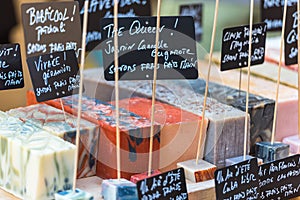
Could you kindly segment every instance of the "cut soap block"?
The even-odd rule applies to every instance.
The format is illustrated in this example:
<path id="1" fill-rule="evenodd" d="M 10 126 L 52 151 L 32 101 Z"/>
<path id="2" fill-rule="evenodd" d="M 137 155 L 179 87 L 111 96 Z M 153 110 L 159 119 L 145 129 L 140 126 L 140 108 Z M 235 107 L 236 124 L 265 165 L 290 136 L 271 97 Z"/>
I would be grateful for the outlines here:
<path id="1" fill-rule="evenodd" d="M 0 186 L 5 190 L 23 199 L 29 200 L 54 199 L 54 194 L 60 190 L 66 190 L 72 188 L 73 184 L 75 151 L 76 147 L 74 145 L 48 133 L 47 132 L 28 123 L 24 123 L 1 112 L 0 117 L 0 141 L 1 151 Z"/>
<path id="2" fill-rule="evenodd" d="M 273 144 L 270 142 L 260 142 L 256 144 L 256 157 L 263 159 L 264 164 L 265 163 L 270 162 L 288 157 L 289 155 L 289 146 L 290 145 L 279 142 L 274 142 Z"/>
<path id="3" fill-rule="evenodd" d="M 157 174 L 161 174 L 161 172 L 157 170 L 152 170 L 150 176 L 148 176 L 148 172 L 145 172 L 140 174 L 136 174 L 132 176 L 131 175 L 130 181 L 136 184 L 138 181 L 154 176 L 159 175 Z"/>
<path id="4" fill-rule="evenodd" d="M 125 179 L 110 179 L 108 180 L 103 180 L 102 185 L 102 195 L 104 199 L 105 200 L 138 200 L 138 198 L 136 184 L 133 183 Z"/>
<path id="5" fill-rule="evenodd" d="M 196 158 L 200 129 L 201 121 L 201 117 L 195 114 L 186 111 L 171 105 L 163 103 L 156 101 L 155 106 L 155 115 L 154 120 L 161 126 L 160 145 L 160 156 L 159 169 L 164 172 L 165 171 L 169 171 L 175 169 L 178 162 L 180 162 Z M 119 101 L 119 106 L 129 111 L 137 114 L 150 120 L 151 118 L 151 113 L 152 101 L 149 99 L 137 97 L 135 97 L 128 99 L 123 99 Z M 209 120 L 205 119 L 203 130 L 204 137 L 203 135 L 202 147 L 204 146 L 204 142 L 207 128 Z M 113 101 L 112 104 L 116 104 Z"/>
<path id="6" fill-rule="evenodd" d="M 205 160 L 214 164 L 218 167 L 222 167 L 225 166 L 225 159 L 228 158 L 238 156 L 243 154 L 243 139 L 245 120 L 245 113 L 231 106 L 228 106 L 208 97 L 206 111 L 206 116 L 209 122 L 206 134 L 204 153 L 203 155 Z M 172 105 L 200 116 L 202 115 L 202 109 L 204 96 L 196 93 L 191 90 L 180 87 L 175 84 L 170 84 L 170 81 L 157 80 L 156 99 L 162 102 Z M 87 93 L 98 99 L 105 99 L 109 98 L 113 95 L 114 87 L 113 83 L 104 80 L 101 76 L 103 70 L 97 69 L 91 69 L 84 72 L 84 81 L 90 86 L 85 88 Z M 120 99 L 135 96 L 151 98 L 152 96 L 152 84 L 142 81 L 123 81 L 120 85 Z M 247 139 L 247 150 L 249 147 L 249 133 Z M 101 93 L 103 89 L 106 93 Z"/>
<path id="7" fill-rule="evenodd" d="M 290 153 L 293 154 L 299 154 L 300 152 L 300 140 L 299 135 L 292 135 L 294 136 L 290 136 L 283 139 L 283 143 L 288 144 L 290 148 L 288 149 L 290 149 Z"/>
<path id="8" fill-rule="evenodd" d="M 231 158 L 226 159 L 226 166 L 234 165 L 235 164 L 248 160 L 252 159 L 255 157 L 248 155 L 244 156 L 242 156 Z M 262 159 L 258 158 L 257 157 L 257 161 L 258 165 L 261 165 L 263 163 Z"/>
<path id="9" fill-rule="evenodd" d="M 52 134 L 60 137 L 67 141 L 71 142 L 75 144 L 76 129 L 77 119 L 75 116 L 71 115 L 53 107 L 45 104 L 36 104 L 34 105 L 12 109 L 7 112 L 8 114 L 19 118 L 23 121 L 29 122 L 38 127 L 48 131 Z M 79 153 L 78 160 L 79 158 L 77 178 L 79 178 L 92 176 L 96 174 L 96 162 L 98 146 L 99 130 L 99 126 L 83 119 L 81 119 L 80 124 L 80 134 Z"/>
<path id="10" fill-rule="evenodd" d="M 217 169 L 216 166 L 210 163 L 203 160 L 199 160 L 197 164 L 196 161 L 197 160 L 190 160 L 179 163 L 177 163 L 178 168 L 184 168 L 185 175 L 187 179 L 193 182 L 201 182 L 209 180 L 214 179 L 214 173 L 216 170 Z"/>
<path id="11" fill-rule="evenodd" d="M 94 197 L 90 194 L 79 189 L 75 189 L 75 191 L 72 190 L 60 191 L 57 193 L 55 193 L 55 200 L 94 200 Z"/>

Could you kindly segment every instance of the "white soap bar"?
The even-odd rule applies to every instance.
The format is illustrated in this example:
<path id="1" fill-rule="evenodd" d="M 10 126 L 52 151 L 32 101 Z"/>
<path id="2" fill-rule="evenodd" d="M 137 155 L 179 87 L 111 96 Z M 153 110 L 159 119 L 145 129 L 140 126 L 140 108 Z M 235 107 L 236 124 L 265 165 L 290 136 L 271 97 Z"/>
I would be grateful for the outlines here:
<path id="1" fill-rule="evenodd" d="M 55 200 L 94 200 L 94 197 L 90 194 L 79 189 L 74 190 L 76 191 L 71 190 L 63 191 L 61 191 L 57 193 L 55 193 Z"/>
<path id="2" fill-rule="evenodd" d="M 102 183 L 102 195 L 104 200 L 138 200 L 138 198 L 136 184 L 133 183 L 125 179 L 107 179 L 109 180 L 104 180 Z"/>
<path id="3" fill-rule="evenodd" d="M 0 144 L 1 150 L 0 154 L 1 160 L 0 165 L 0 187 L 20 198 L 30 200 L 53 199 L 56 192 L 60 190 L 64 190 L 72 188 L 73 183 L 75 151 L 76 147 L 70 143 L 63 140 L 27 123 L 24 123 L 1 112 L 0 117 Z"/>

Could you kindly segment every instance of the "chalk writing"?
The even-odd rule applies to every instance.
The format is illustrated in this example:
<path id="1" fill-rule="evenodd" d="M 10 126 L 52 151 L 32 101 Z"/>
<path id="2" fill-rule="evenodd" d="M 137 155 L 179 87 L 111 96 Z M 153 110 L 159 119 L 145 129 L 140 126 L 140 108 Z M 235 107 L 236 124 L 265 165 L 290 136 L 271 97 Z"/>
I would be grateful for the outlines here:
<path id="1" fill-rule="evenodd" d="M 20 49 L 20 45 L 18 44 L 1 44 L 0 47 L 0 90 L 4 90 L 21 88 L 24 87 L 24 80 L 22 66 Z"/>
<path id="2" fill-rule="evenodd" d="M 216 193 L 217 199 L 225 199 L 229 200 L 240 199 L 258 199 L 259 195 L 259 186 L 258 177 L 257 170 L 258 172 L 257 160 L 255 157 L 254 159 L 248 160 L 242 162 L 216 171 L 215 174 Z"/>
<path id="3" fill-rule="evenodd" d="M 139 199 L 144 200 L 154 199 L 165 200 L 187 200 L 188 198 L 186 187 L 184 172 L 183 168 L 179 168 L 165 173 L 142 180 L 137 183 L 138 195 Z"/>
<path id="4" fill-rule="evenodd" d="M 74 50 L 67 50 L 69 51 L 57 52 L 51 54 L 47 54 L 28 58 L 27 61 L 29 68 L 30 75 L 32 80 L 36 97 L 39 102 L 62 97 L 67 96 L 78 93 L 79 88 L 80 76 L 78 73 L 78 65 L 76 57 Z"/>
<path id="5" fill-rule="evenodd" d="M 222 44 L 221 63 L 221 71 L 223 71 L 237 68 L 246 67 L 248 62 L 249 50 L 249 32 L 250 34 L 249 26 L 239 26 L 241 27 L 236 27 L 224 29 L 223 34 Z M 260 64 L 264 62 L 265 51 L 266 31 L 266 23 L 262 23 L 253 25 L 252 32 L 252 41 L 251 65 L 255 65 Z"/>
<path id="6" fill-rule="evenodd" d="M 159 65 L 157 67 L 158 71 L 158 79 L 193 79 L 198 77 L 197 64 L 197 57 L 195 43 L 194 39 L 195 35 L 192 17 L 161 17 L 161 26 L 157 29 L 155 25 L 156 18 L 152 17 L 142 17 L 140 18 L 120 18 L 118 29 L 114 30 L 114 25 L 111 19 L 103 19 L 101 22 L 103 40 L 100 46 L 103 50 L 105 75 L 106 80 L 114 80 L 114 75 L 115 69 L 113 61 L 114 61 L 114 52 L 118 51 L 120 58 L 119 60 L 120 64 L 119 69 L 121 80 L 147 80 L 152 79 L 153 73 L 150 72 L 154 69 L 154 61 L 156 54 L 156 45 L 155 40 L 156 32 L 158 31 L 160 35 L 158 43 L 158 51 L 157 53 Z M 114 43 L 115 30 L 119 41 L 118 49 L 115 50 Z"/>
<path id="7" fill-rule="evenodd" d="M 26 48 L 26 52 L 27 56 L 35 56 L 50 53 L 63 51 L 71 49 L 76 51 L 78 53 L 75 55 L 79 56 L 81 42 L 80 19 L 78 6 L 78 2 L 53 2 L 49 3 L 34 3 L 22 4 L 22 10 L 25 39 Z"/>

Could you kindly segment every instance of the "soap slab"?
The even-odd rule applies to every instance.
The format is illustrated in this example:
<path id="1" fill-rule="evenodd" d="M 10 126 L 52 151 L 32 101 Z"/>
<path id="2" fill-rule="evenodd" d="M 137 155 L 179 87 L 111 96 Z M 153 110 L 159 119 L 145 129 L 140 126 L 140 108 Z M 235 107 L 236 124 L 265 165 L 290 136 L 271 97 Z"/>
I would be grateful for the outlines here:
<path id="1" fill-rule="evenodd" d="M 195 158 L 194 160 L 190 160 L 178 163 L 177 164 L 178 168 L 184 168 L 186 178 L 191 181 L 194 182 L 201 182 L 209 180 L 214 179 L 214 172 L 216 171 L 217 167 L 214 165 L 210 163 L 203 160 L 199 160 L 197 164 Z"/>
<path id="2" fill-rule="evenodd" d="M 160 145 L 160 156 L 159 169 L 163 172 L 172 170 L 176 168 L 178 162 L 180 162 L 196 158 L 197 151 L 198 145 L 201 122 L 201 116 L 186 111 L 171 105 L 157 101 L 155 103 L 155 115 L 154 120 L 161 126 Z M 151 111 L 152 103 L 151 99 L 136 97 L 127 99 L 123 99 L 118 102 L 120 107 L 130 111 L 148 119 L 151 120 Z M 203 129 L 203 134 L 206 135 L 206 132 L 209 120 L 205 119 Z M 203 139 L 202 144 L 204 144 L 205 136 L 201 139 Z M 113 101 L 112 104 L 116 104 Z M 203 148 L 202 153 L 203 155 Z"/>
<path id="3" fill-rule="evenodd" d="M 270 162 L 288 157 L 289 155 L 289 146 L 290 145 L 279 142 L 274 142 L 273 144 L 270 142 L 258 142 L 256 145 L 256 157 L 263 159 L 264 164 L 265 163 Z"/>
<path id="4" fill-rule="evenodd" d="M 76 129 L 77 119 L 75 116 L 71 115 L 53 107 L 45 104 L 36 104 L 34 105 L 12 109 L 7 112 L 8 114 L 19 118 L 23 121 L 31 123 L 38 127 L 48 131 L 52 134 L 60 137 L 67 141 L 75 144 L 76 134 Z M 80 133 L 79 154 L 78 161 L 79 159 L 77 177 L 80 178 L 92 176 L 96 174 L 96 164 L 97 152 L 99 137 L 99 126 L 83 119 L 81 119 L 80 124 Z"/>
<path id="5" fill-rule="evenodd" d="M 250 118 L 250 154 L 253 155 L 255 154 L 255 143 L 262 141 L 270 141 L 271 139 L 274 110 L 275 105 L 275 101 L 264 97 L 252 94 L 249 94 L 249 102 L 248 111 Z M 215 83 L 209 83 L 209 97 L 213 98 L 224 104 L 232 106 L 242 111 L 246 111 L 246 92 L 242 91 L 226 86 Z M 198 79 L 196 80 L 190 80 L 188 86 L 196 92 L 201 94 L 205 94 L 205 86 L 206 82 L 202 79 Z M 183 86 L 187 86 L 187 84 L 182 84 Z"/>
<path id="6" fill-rule="evenodd" d="M 110 179 L 108 180 L 103 180 L 102 185 L 102 195 L 104 200 L 138 200 L 137 189 L 135 184 L 125 179 Z"/>
<path id="7" fill-rule="evenodd" d="M 138 181 L 154 176 L 159 175 L 157 174 L 161 174 L 162 173 L 158 170 L 152 170 L 150 176 L 148 176 L 148 172 L 145 172 L 140 174 L 136 174 L 132 176 L 131 175 L 130 181 L 136 184 Z"/>
<path id="8" fill-rule="evenodd" d="M 206 135 L 204 151 L 203 155 L 205 160 L 214 164 L 218 167 L 224 167 L 226 158 L 234 157 L 243 154 L 243 148 L 240 148 L 244 142 L 242 135 L 244 134 L 245 116 L 244 112 L 232 107 L 221 103 L 211 98 L 207 98 L 206 117 L 209 121 Z M 198 94 L 191 90 L 185 89 L 176 85 L 176 83 L 172 83 L 168 80 L 157 80 L 156 96 L 156 100 L 166 103 L 195 114 L 201 117 L 204 97 L 200 94 Z M 106 81 L 101 77 L 101 69 L 92 69 L 84 71 L 84 82 L 90 86 L 85 88 L 86 93 L 98 99 L 111 99 L 114 89 L 114 84 Z M 120 99 L 137 96 L 151 98 L 152 96 L 152 84 L 144 81 L 123 81 L 120 85 Z M 249 135 L 248 133 L 247 140 L 247 153 L 249 153 Z"/>
<path id="9" fill-rule="evenodd" d="M 284 138 L 282 142 L 289 145 L 290 148 L 289 149 L 291 154 L 299 154 L 300 152 L 300 140 L 298 135 L 295 135 L 291 136 Z"/>
<path id="10" fill-rule="evenodd" d="M 73 183 L 75 150 L 77 148 L 72 144 L 58 137 L 54 136 L 43 130 L 28 123 L 24 123 L 8 115 L 1 113 L 0 116 L 0 144 L 1 148 L 0 187 L 20 198 L 33 200 L 48 199 L 53 199 L 56 192 L 60 190 L 64 190 L 72 188 Z"/>
<path id="11" fill-rule="evenodd" d="M 226 159 L 226 167 L 232 165 L 248 160 L 252 159 L 255 157 L 248 155 L 244 156 L 246 157 L 242 156 L 231 158 Z M 257 162 L 259 166 L 260 165 L 263 164 L 263 160 L 259 158 L 257 158 Z"/>
<path id="12" fill-rule="evenodd" d="M 76 188 L 74 192 L 73 190 L 60 191 L 56 193 L 55 194 L 55 200 L 94 200 L 94 197 L 90 194 L 81 190 Z"/>

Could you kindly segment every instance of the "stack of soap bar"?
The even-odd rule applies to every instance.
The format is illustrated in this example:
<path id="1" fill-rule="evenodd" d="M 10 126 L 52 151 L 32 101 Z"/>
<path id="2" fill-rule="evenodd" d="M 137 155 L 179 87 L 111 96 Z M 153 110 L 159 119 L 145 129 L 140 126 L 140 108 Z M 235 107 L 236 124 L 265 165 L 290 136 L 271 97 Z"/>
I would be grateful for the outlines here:
<path id="1" fill-rule="evenodd" d="M 9 110 L 8 114 L 19 118 L 23 121 L 31 123 L 38 127 L 48 131 L 52 134 L 60 137 L 67 141 L 71 142 L 75 144 L 76 129 L 77 119 L 75 116 L 71 115 L 53 107 L 45 104 L 37 104 L 25 107 L 21 107 L 14 109 Z M 96 163 L 99 135 L 99 126 L 86 120 L 82 119 L 80 123 L 80 137 L 78 162 L 78 178 L 87 177 L 92 176 L 96 174 Z"/>
<path id="2" fill-rule="evenodd" d="M 74 191 L 72 190 L 60 191 L 57 193 L 55 193 L 55 200 L 94 200 L 94 197 L 90 194 L 79 189 L 77 189 Z"/>
<path id="3" fill-rule="evenodd" d="M 108 180 L 104 180 L 102 183 L 102 195 L 104 199 L 105 200 L 138 200 L 138 198 L 136 184 L 133 183 L 125 179 L 110 179 Z"/>
<path id="4" fill-rule="evenodd" d="M 264 163 L 270 162 L 288 157 L 289 155 L 289 146 L 290 145 L 279 142 L 273 142 L 275 143 L 267 142 L 260 142 L 256 143 L 256 157 L 260 158 L 262 159 Z"/>
<path id="5" fill-rule="evenodd" d="M 275 101 L 267 98 L 262 97 L 257 95 L 249 94 L 249 101 L 248 112 L 250 116 L 250 154 L 255 155 L 255 143 L 262 141 L 270 141 L 271 137 L 273 120 Z M 209 96 L 223 103 L 234 107 L 243 111 L 247 110 L 246 109 L 246 92 L 242 91 L 215 83 L 209 83 Z M 204 94 L 205 90 L 205 80 L 200 79 L 189 81 L 189 85 L 196 93 Z"/>
<path id="6" fill-rule="evenodd" d="M 120 113 L 120 134 L 121 156 L 121 165 L 122 177 L 129 179 L 133 174 L 145 172 L 148 168 L 148 162 L 150 139 L 150 132 L 151 124 L 149 120 L 145 118 L 121 108 Z M 113 105 L 100 101 L 96 99 L 83 96 L 82 101 L 82 117 L 87 120 L 97 124 L 100 126 L 99 150 L 97 160 L 97 169 L 96 174 L 100 177 L 106 179 L 117 177 L 116 164 L 117 161 L 116 156 L 116 127 L 115 108 Z M 153 161 L 152 165 L 153 169 L 157 169 L 159 160 L 160 136 L 160 126 L 155 123 L 154 128 Z M 66 97 L 61 99 L 63 103 L 65 111 L 72 113 L 77 113 L 78 107 L 78 95 Z M 61 103 L 57 100 L 56 100 L 46 102 L 56 107 L 61 108 Z"/>
<path id="7" fill-rule="evenodd" d="M 149 177 L 148 172 L 145 172 L 140 174 L 136 174 L 132 176 L 131 175 L 130 181 L 136 184 L 138 181 L 154 176 L 159 175 L 157 174 L 161 174 L 161 172 L 157 170 L 152 170 Z"/>
<path id="8" fill-rule="evenodd" d="M 0 184 L 2 188 L 15 195 L 24 199 L 38 200 L 43 199 L 54 199 L 54 194 L 60 190 L 66 190 L 71 189 L 73 184 L 75 151 L 76 147 L 72 144 L 48 133 L 45 131 L 28 123 L 24 123 L 1 112 L 0 117 L 0 141 L 1 151 Z"/>
<path id="9" fill-rule="evenodd" d="M 294 135 L 292 136 L 291 136 L 284 138 L 282 142 L 289 145 L 290 153 L 293 154 L 299 154 L 300 152 L 300 136 L 298 135 Z"/>
<path id="10" fill-rule="evenodd" d="M 199 116 L 181 109 L 167 104 L 156 101 L 155 106 L 155 115 L 154 119 L 156 123 L 160 124 L 162 128 L 160 138 L 160 158 L 159 169 L 162 171 L 169 171 L 175 169 L 178 162 L 180 162 L 196 158 L 199 136 L 200 133 L 201 117 Z M 150 120 L 151 118 L 151 113 L 152 101 L 149 99 L 137 97 L 132 97 L 134 98 L 119 100 L 119 106 L 132 112 L 137 114 Z M 204 141 L 206 133 L 208 122 L 207 118 L 205 120 L 203 130 L 204 137 L 203 135 L 202 148 L 204 145 Z M 111 102 L 114 104 L 116 102 Z"/>
<path id="11" fill-rule="evenodd" d="M 182 162 L 181 162 L 177 164 L 178 168 L 182 167 L 183 168 L 184 168 L 185 175 L 187 179 L 193 182 L 201 182 L 209 180 L 214 179 L 214 173 L 216 170 L 217 169 L 216 166 L 203 160 L 199 160 L 197 164 L 195 158 L 194 160 L 190 160 Z"/>

